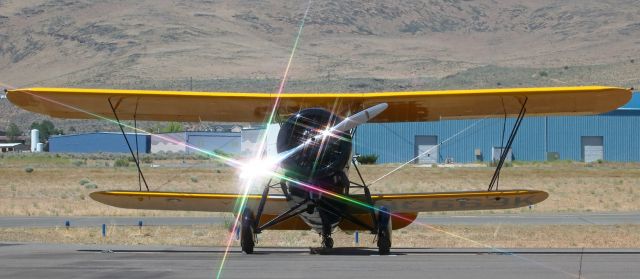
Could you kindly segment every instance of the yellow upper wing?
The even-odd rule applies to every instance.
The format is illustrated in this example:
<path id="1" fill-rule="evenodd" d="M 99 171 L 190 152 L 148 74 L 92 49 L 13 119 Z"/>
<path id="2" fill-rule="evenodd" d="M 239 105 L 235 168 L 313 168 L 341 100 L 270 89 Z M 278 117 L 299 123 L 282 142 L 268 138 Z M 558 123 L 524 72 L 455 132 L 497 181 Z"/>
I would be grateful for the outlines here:
<path id="1" fill-rule="evenodd" d="M 370 106 L 385 102 L 389 104 L 389 108 L 372 122 L 435 121 L 442 119 L 471 118 L 490 116 L 502 116 L 505 112 L 509 115 L 517 114 L 526 98 L 527 116 L 545 115 L 597 114 L 613 110 L 627 103 L 631 96 L 630 90 L 614 87 L 592 86 L 575 87 L 523 88 L 398 92 L 360 93 L 292 93 L 280 94 L 279 114 L 290 114 L 305 108 L 316 107 L 323 107 L 342 115 L 346 115 Z M 97 116 L 114 117 L 109 102 L 110 100 L 121 119 L 133 119 L 135 114 L 137 120 L 174 121 L 216 121 L 239 122 L 262 122 L 271 111 L 278 95 L 266 93 L 200 92 L 134 90 L 61 88 L 29 88 L 8 91 L 7 97 L 13 103 L 27 110 L 62 118 L 93 118 Z"/>

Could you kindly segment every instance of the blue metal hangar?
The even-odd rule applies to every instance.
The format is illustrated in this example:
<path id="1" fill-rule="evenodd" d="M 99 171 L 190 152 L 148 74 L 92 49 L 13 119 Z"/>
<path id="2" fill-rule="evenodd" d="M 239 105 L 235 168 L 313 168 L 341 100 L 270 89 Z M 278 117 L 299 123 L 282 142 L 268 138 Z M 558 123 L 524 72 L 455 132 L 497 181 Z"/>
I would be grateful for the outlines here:
<path id="1" fill-rule="evenodd" d="M 60 153 L 130 153 L 129 148 L 122 133 L 110 132 L 97 132 L 93 133 L 50 136 L 49 140 L 49 152 Z M 151 145 L 150 136 L 142 134 L 127 133 L 126 136 L 132 148 L 136 151 L 136 143 L 139 153 L 149 153 Z"/>
<path id="2" fill-rule="evenodd" d="M 145 153 L 198 153 L 186 145 L 188 145 L 203 150 L 236 154 L 240 152 L 240 132 L 213 132 L 187 131 L 189 132 L 169 133 L 161 134 L 157 137 L 144 134 L 127 133 L 126 137 L 134 152 Z M 97 132 L 92 133 L 52 136 L 49 140 L 49 152 L 64 153 L 129 153 L 129 147 L 122 133 L 112 132 Z"/>
<path id="3" fill-rule="evenodd" d="M 402 163 L 418 157 L 414 162 L 420 164 L 490 162 L 498 159 L 514 125 L 515 118 L 510 118 L 505 121 L 502 117 L 464 120 L 449 120 L 434 122 L 392 123 L 372 123 L 359 126 L 354 137 L 354 149 L 357 154 L 378 154 L 378 163 Z M 600 160 L 622 162 L 640 162 L 640 92 L 634 92 L 632 99 L 628 104 L 614 111 L 605 114 L 588 116 L 542 117 L 525 117 L 508 155 L 506 160 L 531 161 L 564 160 L 591 162 Z"/>

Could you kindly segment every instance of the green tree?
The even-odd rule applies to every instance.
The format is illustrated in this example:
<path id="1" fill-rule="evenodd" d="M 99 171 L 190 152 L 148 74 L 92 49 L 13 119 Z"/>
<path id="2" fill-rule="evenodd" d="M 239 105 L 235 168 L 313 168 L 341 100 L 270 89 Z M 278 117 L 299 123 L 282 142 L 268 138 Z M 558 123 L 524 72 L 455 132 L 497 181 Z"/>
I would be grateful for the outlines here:
<path id="1" fill-rule="evenodd" d="M 39 131 L 39 142 L 43 142 L 43 143 L 47 141 L 51 135 L 54 135 L 63 134 L 63 131 L 60 129 L 56 129 L 54 125 L 51 121 L 47 120 L 44 120 L 40 122 L 34 122 L 32 123 L 30 128 L 33 129 L 38 129 Z"/>
<path id="2" fill-rule="evenodd" d="M 151 133 L 169 133 L 180 132 L 184 131 L 184 128 L 182 124 L 178 122 L 168 122 L 164 123 L 155 123 L 157 124 L 151 126 L 145 130 Z"/>
<path id="3" fill-rule="evenodd" d="M 183 131 L 183 127 L 180 123 L 176 122 L 169 122 L 164 126 L 160 128 L 160 132 L 164 133 L 168 133 L 179 132 Z"/>
<path id="4" fill-rule="evenodd" d="M 8 127 L 6 133 L 7 138 L 8 136 L 9 141 L 13 142 L 17 141 L 18 137 L 22 134 L 22 132 L 16 124 L 12 123 L 10 123 Z"/>

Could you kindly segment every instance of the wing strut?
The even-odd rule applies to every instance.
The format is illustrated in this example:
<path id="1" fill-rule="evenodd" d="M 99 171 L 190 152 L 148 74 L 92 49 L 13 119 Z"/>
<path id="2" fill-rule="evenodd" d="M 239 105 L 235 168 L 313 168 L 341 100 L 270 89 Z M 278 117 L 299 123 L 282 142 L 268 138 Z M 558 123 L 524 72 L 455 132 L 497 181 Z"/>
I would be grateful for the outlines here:
<path id="1" fill-rule="evenodd" d="M 135 106 L 133 118 L 134 122 L 135 143 L 136 145 L 136 155 L 134 159 L 138 162 L 140 157 L 139 152 L 138 136 L 137 121 L 137 117 L 138 101 L 136 101 L 136 106 Z M 142 191 L 141 184 L 141 175 L 142 173 L 139 168 L 138 174 L 139 190 Z M 146 187 L 146 182 L 145 185 Z"/>
<path id="2" fill-rule="evenodd" d="M 136 165 L 138 171 L 139 177 L 140 178 L 141 178 L 144 183 L 147 190 L 149 192 L 149 188 L 145 178 L 142 172 L 140 167 L 139 160 L 135 155 L 128 139 L 125 134 L 123 126 L 120 121 L 117 115 L 116 110 L 110 98 L 109 97 L 108 101 L 115 117 L 122 134 L 125 140 Z M 136 136 L 136 141 L 137 139 L 137 134 Z M 141 191 L 141 187 L 140 185 L 140 189 Z"/>
<path id="3" fill-rule="evenodd" d="M 352 184 L 356 187 L 363 188 L 365 196 L 366 202 L 370 207 L 369 208 L 370 214 L 372 219 L 372 223 L 375 228 L 377 228 L 377 219 L 375 213 L 374 207 L 373 206 L 373 202 L 369 188 L 362 176 L 357 165 L 357 156 L 359 155 L 356 155 L 352 157 L 352 163 L 362 183 L 362 184 L 350 181 L 350 184 Z M 355 135 L 355 130 L 353 134 Z M 352 186 L 350 185 L 349 189 Z"/>
<path id="4" fill-rule="evenodd" d="M 308 198 L 292 207 L 288 210 L 267 222 L 261 226 L 256 228 L 254 232 L 259 233 L 266 229 L 279 223 L 283 222 L 304 212 L 309 210 L 309 202 L 312 201 Z M 307 205 L 307 207 L 300 208 L 305 205 Z"/>
<path id="5" fill-rule="evenodd" d="M 524 101 L 521 108 L 513 127 L 511 133 L 507 142 L 507 145 L 502 147 L 501 154 L 498 164 L 492 178 L 487 191 L 492 191 L 495 184 L 495 190 L 498 190 L 498 184 L 500 173 L 510 149 L 524 117 L 526 113 L 526 104 L 528 100 L 528 96 Z"/>

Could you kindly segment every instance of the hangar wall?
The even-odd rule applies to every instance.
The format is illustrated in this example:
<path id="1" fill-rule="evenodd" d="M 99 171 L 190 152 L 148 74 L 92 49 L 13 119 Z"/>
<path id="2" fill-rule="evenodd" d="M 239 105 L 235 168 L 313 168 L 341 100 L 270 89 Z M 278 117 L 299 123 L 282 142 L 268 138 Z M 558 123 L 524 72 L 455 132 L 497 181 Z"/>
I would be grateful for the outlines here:
<path id="1" fill-rule="evenodd" d="M 151 136 L 151 153 L 180 153 L 195 154 L 200 152 L 188 147 L 184 144 L 208 151 L 221 151 L 228 154 L 236 154 L 240 152 L 240 132 L 219 132 L 197 131 L 186 131 L 188 132 L 167 133 L 159 134 L 159 136 Z"/>
<path id="2" fill-rule="evenodd" d="M 213 151 L 221 151 L 228 154 L 236 154 L 240 153 L 241 147 L 241 133 L 237 132 L 185 132 L 187 142 L 190 146 L 194 146 L 202 150 Z M 185 153 L 192 154 L 198 154 L 201 152 L 188 147 Z"/>
<path id="3" fill-rule="evenodd" d="M 68 135 L 58 135 L 49 137 L 49 152 L 64 153 L 98 153 L 102 152 L 109 153 L 130 153 L 129 149 L 125 140 L 121 133 L 103 132 L 97 132 L 95 133 L 78 134 Z M 149 153 L 151 144 L 150 135 L 137 134 L 138 149 L 140 153 Z M 136 147 L 136 134 L 132 133 L 127 133 L 126 135 L 134 151 Z"/>
<path id="4" fill-rule="evenodd" d="M 522 161 L 546 161 L 549 152 L 557 152 L 559 160 L 584 161 L 585 141 L 595 137 L 602 137 L 602 159 L 606 161 L 633 162 L 640 162 L 640 94 L 636 93 L 630 104 L 618 110 L 606 114 L 590 116 L 540 117 L 528 117 L 524 119 L 512 147 L 512 159 Z M 417 156 L 416 137 L 436 136 L 439 145 L 437 152 L 438 162 L 443 163 L 447 161 L 466 163 L 481 161 L 490 162 L 492 158 L 492 149 L 505 145 L 515 119 L 507 119 L 504 140 L 502 144 L 503 118 L 486 118 L 468 120 L 450 120 L 434 122 L 388 123 L 375 123 L 362 125 L 357 129 L 354 141 L 355 152 L 361 154 L 378 154 L 378 163 L 391 163 L 406 162 Z"/>
<path id="5" fill-rule="evenodd" d="M 218 150 L 230 154 L 238 154 L 240 151 L 240 133 L 234 132 L 182 132 L 178 133 L 173 133 L 161 134 L 162 138 L 148 135 L 138 134 L 138 147 L 140 153 L 157 153 L 161 152 L 170 153 L 197 153 L 198 151 L 188 148 L 183 144 L 185 143 L 207 151 L 213 151 Z M 49 151 L 61 153 L 130 153 L 129 148 L 121 133 L 101 132 L 93 133 L 52 136 L 49 140 Z M 136 135 L 133 133 L 127 133 L 127 138 L 135 152 L 136 140 Z"/>

